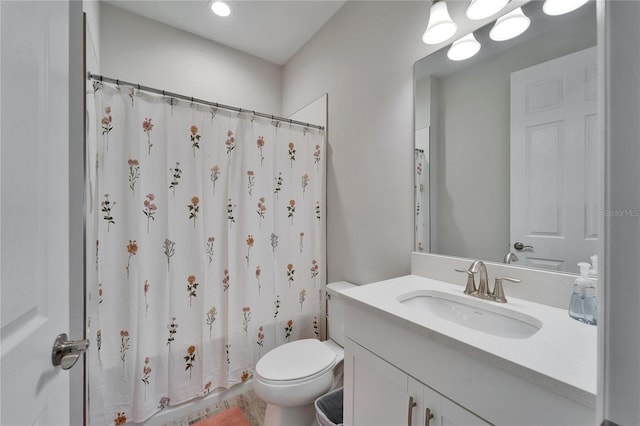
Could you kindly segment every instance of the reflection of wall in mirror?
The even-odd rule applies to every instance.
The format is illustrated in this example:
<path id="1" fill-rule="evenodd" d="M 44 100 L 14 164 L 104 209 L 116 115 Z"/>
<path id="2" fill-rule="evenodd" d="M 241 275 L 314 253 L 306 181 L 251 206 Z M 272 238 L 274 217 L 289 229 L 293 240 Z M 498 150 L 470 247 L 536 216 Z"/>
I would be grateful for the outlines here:
<path id="1" fill-rule="evenodd" d="M 438 185 L 438 191 L 431 193 L 432 252 L 442 254 L 501 261 L 509 248 L 509 81 L 512 72 L 596 45 L 595 22 L 573 28 L 562 28 L 559 34 L 548 32 L 523 43 L 516 48 L 492 57 L 464 70 L 431 81 L 431 103 L 438 106 L 438 112 L 431 111 L 430 116 L 437 115 L 432 132 L 431 169 L 432 187 Z M 433 150 L 436 139 L 438 151 Z"/>

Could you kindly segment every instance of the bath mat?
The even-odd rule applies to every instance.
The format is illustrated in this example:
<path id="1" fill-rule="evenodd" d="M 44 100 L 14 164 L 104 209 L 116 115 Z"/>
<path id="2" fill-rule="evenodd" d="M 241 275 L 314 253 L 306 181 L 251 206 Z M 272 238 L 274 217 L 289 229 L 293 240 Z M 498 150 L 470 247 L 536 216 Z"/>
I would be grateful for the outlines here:
<path id="1" fill-rule="evenodd" d="M 219 413 L 194 423 L 193 426 L 251 426 L 251 424 L 239 406 L 234 406 Z"/>
<path id="2" fill-rule="evenodd" d="M 234 407 L 238 407 L 241 410 L 251 426 L 263 426 L 266 404 L 258 398 L 252 390 L 248 390 L 240 395 L 223 400 L 210 406 L 191 413 L 183 417 L 172 422 L 166 423 L 162 426 L 187 426 L 206 425 L 206 423 L 198 423 L 222 413 Z"/>

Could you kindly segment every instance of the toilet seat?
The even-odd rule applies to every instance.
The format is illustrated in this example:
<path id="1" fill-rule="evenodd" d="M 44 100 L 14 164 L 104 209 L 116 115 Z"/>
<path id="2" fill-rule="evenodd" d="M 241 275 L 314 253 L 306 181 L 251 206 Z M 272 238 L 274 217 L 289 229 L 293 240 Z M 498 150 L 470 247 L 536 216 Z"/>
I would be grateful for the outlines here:
<path id="1" fill-rule="evenodd" d="M 255 372 L 258 379 L 266 383 L 276 384 L 281 383 L 292 384 L 307 381 L 324 374 L 333 369 L 336 363 L 337 353 L 316 339 L 303 339 L 280 346 L 270 351 L 261 358 L 256 365 Z"/>

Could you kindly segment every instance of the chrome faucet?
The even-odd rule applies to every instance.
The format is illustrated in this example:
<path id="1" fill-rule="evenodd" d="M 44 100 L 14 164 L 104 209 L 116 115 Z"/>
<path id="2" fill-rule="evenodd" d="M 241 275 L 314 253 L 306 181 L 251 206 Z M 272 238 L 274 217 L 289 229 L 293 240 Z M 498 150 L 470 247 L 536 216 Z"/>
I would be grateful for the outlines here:
<path id="1" fill-rule="evenodd" d="M 505 264 L 509 264 L 511 263 L 519 260 L 516 254 L 512 252 L 508 252 L 504 257 L 504 262 Z"/>
<path id="2" fill-rule="evenodd" d="M 490 294 L 488 280 L 488 276 L 486 268 L 484 262 L 480 260 L 475 260 L 471 265 L 468 270 L 472 273 L 480 272 L 480 280 L 478 290 L 476 294 L 478 298 L 479 297 L 484 299 L 489 298 Z"/>
<path id="3" fill-rule="evenodd" d="M 456 269 L 457 272 L 465 273 L 468 275 L 467 284 L 464 293 L 467 294 L 472 295 L 483 298 L 488 294 L 488 277 L 485 264 L 480 260 L 475 260 L 472 264 L 467 270 Z M 479 288 L 476 288 L 475 281 L 475 274 L 480 271 L 480 279 Z"/>
<path id="4" fill-rule="evenodd" d="M 502 282 L 507 281 L 517 283 L 521 282 L 521 280 L 509 277 L 496 277 L 493 291 L 489 290 L 488 274 L 484 262 L 480 260 L 475 260 L 467 270 L 462 270 L 456 269 L 457 272 L 467 273 L 468 276 L 467 283 L 464 293 L 483 299 L 494 301 L 500 303 L 506 303 L 507 301 L 504 292 Z M 479 286 L 476 290 L 474 275 L 479 272 L 480 276 Z"/>
<path id="5" fill-rule="evenodd" d="M 508 281 L 515 283 L 520 283 L 521 280 L 509 277 L 496 277 L 495 280 L 494 289 L 492 293 L 492 300 L 499 303 L 506 303 L 507 301 L 503 288 L 502 283 L 503 280 Z"/>

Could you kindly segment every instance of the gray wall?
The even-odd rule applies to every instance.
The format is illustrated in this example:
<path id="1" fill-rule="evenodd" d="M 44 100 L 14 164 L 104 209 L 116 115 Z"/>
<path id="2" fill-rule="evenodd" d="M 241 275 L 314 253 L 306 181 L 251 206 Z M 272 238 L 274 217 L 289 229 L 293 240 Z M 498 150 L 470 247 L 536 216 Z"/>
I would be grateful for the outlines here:
<path id="1" fill-rule="evenodd" d="M 432 253 L 500 261 L 509 250 L 510 233 L 510 73 L 596 45 L 597 36 L 595 17 L 572 29 L 561 28 L 556 32 L 548 32 L 523 43 L 503 54 L 491 57 L 473 66 L 435 80 L 438 85 L 437 109 L 436 133 L 431 144 L 438 144 L 438 153 L 431 158 L 435 172 L 434 181 L 439 182 L 438 192 L 432 195 L 433 224 L 438 227 L 438 232 L 433 234 Z"/>
<path id="2" fill-rule="evenodd" d="M 100 60 L 101 72 L 106 76 L 216 102 L 276 115 L 281 115 L 282 68 L 272 63 L 126 11 L 101 1 L 100 12 Z"/>
<path id="3" fill-rule="evenodd" d="M 413 158 L 414 119 L 413 114 L 413 63 L 437 48 L 422 44 L 421 37 L 426 27 L 429 3 L 409 1 L 348 1 L 331 19 L 284 67 L 283 90 L 283 112 L 287 114 L 323 93 L 328 93 L 329 107 L 328 134 L 329 149 L 327 219 L 328 281 L 345 280 L 364 283 L 410 273 L 410 253 L 413 249 Z M 487 22 L 470 22 L 463 19 L 466 2 L 452 2 L 449 11 L 459 25 L 458 33 L 463 34 Z"/>

